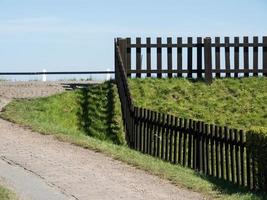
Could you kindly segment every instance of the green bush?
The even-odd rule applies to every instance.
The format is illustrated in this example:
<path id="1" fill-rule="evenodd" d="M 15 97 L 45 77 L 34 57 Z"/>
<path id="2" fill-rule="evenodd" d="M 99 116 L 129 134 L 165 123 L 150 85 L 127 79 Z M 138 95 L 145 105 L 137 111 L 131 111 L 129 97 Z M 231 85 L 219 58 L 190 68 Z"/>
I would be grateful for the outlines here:
<path id="1" fill-rule="evenodd" d="M 247 146 L 248 150 L 252 153 L 257 164 L 256 168 L 257 172 L 256 171 L 257 183 L 258 187 L 263 187 L 266 192 L 267 190 L 267 128 L 263 127 L 252 127 L 247 133 Z"/>

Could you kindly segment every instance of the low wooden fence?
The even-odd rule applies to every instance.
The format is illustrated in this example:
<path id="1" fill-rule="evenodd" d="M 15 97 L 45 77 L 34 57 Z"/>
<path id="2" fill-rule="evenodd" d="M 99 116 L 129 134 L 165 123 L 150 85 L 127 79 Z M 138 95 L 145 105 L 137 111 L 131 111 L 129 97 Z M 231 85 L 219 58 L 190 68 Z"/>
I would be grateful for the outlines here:
<path id="1" fill-rule="evenodd" d="M 188 78 L 205 78 L 206 82 L 211 82 L 213 77 L 225 77 L 254 76 L 263 75 L 267 76 L 267 37 L 263 37 L 260 43 L 258 37 L 253 37 L 253 41 L 249 41 L 249 37 L 244 37 L 241 43 L 239 37 L 234 37 L 234 39 L 231 43 L 229 37 L 225 37 L 223 42 L 221 42 L 221 38 L 216 37 L 214 42 L 211 38 L 204 38 L 198 37 L 194 43 L 192 37 L 188 37 L 186 42 L 179 36 L 174 43 L 172 38 L 167 38 L 166 44 L 162 42 L 162 38 L 157 38 L 155 43 L 151 43 L 151 38 L 146 38 L 146 42 L 142 43 L 140 38 L 136 38 L 135 43 L 132 43 L 131 38 L 122 39 L 119 41 L 121 48 L 121 53 L 125 69 L 127 76 L 136 75 L 136 77 L 140 77 L 144 75 L 148 77 L 152 74 L 156 74 L 158 78 L 162 77 L 165 73 L 169 78 L 174 76 L 181 77 L 184 75 Z M 154 55 L 152 50 L 156 50 Z M 146 63 L 142 63 L 144 59 Z M 156 59 L 156 63 L 152 62 Z"/>
<path id="2" fill-rule="evenodd" d="M 248 147 L 246 143 L 246 136 L 244 132 L 245 131 L 218 126 L 190 119 L 179 118 L 171 115 L 158 113 L 147 109 L 134 106 L 132 100 L 127 80 L 127 74 L 134 72 L 125 67 L 126 58 L 128 54 L 121 54 L 125 49 L 125 40 L 118 38 L 115 42 L 115 77 L 118 88 L 121 103 L 124 126 L 126 134 L 126 139 L 130 147 L 142 152 L 175 164 L 180 164 L 188 167 L 205 174 L 232 182 L 232 183 L 252 189 L 258 189 L 267 190 L 267 177 L 262 176 L 262 172 L 259 171 L 258 164 L 254 156 L 252 147 Z"/>

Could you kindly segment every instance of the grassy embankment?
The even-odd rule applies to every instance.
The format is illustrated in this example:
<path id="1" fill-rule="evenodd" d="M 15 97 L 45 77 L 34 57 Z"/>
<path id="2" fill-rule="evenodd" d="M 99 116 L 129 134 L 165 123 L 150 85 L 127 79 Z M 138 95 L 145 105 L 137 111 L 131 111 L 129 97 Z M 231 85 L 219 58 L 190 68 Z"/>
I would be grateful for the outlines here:
<path id="1" fill-rule="evenodd" d="M 175 165 L 170 164 L 152 157 L 144 155 L 138 152 L 131 150 L 124 145 L 116 145 L 119 144 L 125 144 L 121 130 L 120 107 L 117 92 L 114 85 L 107 83 L 99 86 L 91 87 L 87 90 L 83 90 L 71 92 L 67 92 L 47 98 L 40 98 L 32 100 L 16 100 L 9 104 L 1 115 L 4 118 L 28 127 L 45 134 L 54 134 L 58 139 L 72 143 L 83 147 L 102 152 L 112 157 L 147 171 L 152 174 L 165 178 L 182 187 L 188 188 L 201 193 L 210 198 L 247 200 L 252 199 L 258 200 L 267 198 L 266 194 L 252 193 L 234 186 L 223 181 L 208 177 L 203 176 L 191 170 Z M 143 80 L 132 80 L 131 83 L 132 92 L 136 103 L 138 103 L 138 94 L 140 87 L 137 86 Z M 175 80 L 163 80 L 162 86 L 150 86 L 151 88 L 155 87 L 159 90 L 163 87 L 167 90 L 172 85 Z M 159 95 L 158 107 L 164 102 Z M 151 81 L 155 83 L 156 80 L 146 80 L 151 85 Z M 149 106 L 149 99 L 144 106 Z M 165 97 L 165 105 L 168 102 Z M 186 82 L 183 80 L 176 80 L 182 82 Z M 207 90 L 206 86 L 201 86 Z M 145 80 L 142 84 L 146 85 Z M 185 84 L 193 84 L 189 82 Z M 165 87 L 166 84 L 170 86 Z"/>

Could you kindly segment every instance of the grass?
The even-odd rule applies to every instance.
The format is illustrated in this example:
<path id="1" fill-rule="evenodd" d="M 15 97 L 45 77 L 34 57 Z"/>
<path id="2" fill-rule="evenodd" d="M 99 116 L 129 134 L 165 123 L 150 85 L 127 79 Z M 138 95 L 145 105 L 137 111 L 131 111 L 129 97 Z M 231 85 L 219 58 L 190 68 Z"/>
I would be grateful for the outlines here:
<path id="1" fill-rule="evenodd" d="M 247 130 L 254 126 L 267 127 L 267 78 L 262 77 L 258 78 L 243 78 L 237 79 L 229 78 L 215 80 L 210 86 L 201 81 L 195 82 L 185 79 L 157 79 L 153 78 L 139 79 L 130 79 L 129 83 L 134 102 L 135 105 L 156 111 L 171 114 L 183 118 L 189 118 L 203 121 L 209 123 L 241 129 Z"/>
<path id="2" fill-rule="evenodd" d="M 108 82 L 99 86 L 91 87 L 87 90 L 83 90 L 72 92 L 67 92 L 47 98 L 41 98 L 30 100 L 16 100 L 10 103 L 1 114 L 1 117 L 25 126 L 29 127 L 35 131 L 45 134 L 53 134 L 57 139 L 71 143 L 86 148 L 103 153 L 113 158 L 127 163 L 131 165 L 168 180 L 181 187 L 188 188 L 194 191 L 199 192 L 208 198 L 213 199 L 261 200 L 267 199 L 267 195 L 262 193 L 253 193 L 221 180 L 203 176 L 191 170 L 178 165 L 174 165 L 146 155 L 130 149 L 126 146 L 124 141 L 118 138 L 123 137 L 121 132 L 120 109 L 117 93 L 112 83 Z M 112 120 L 110 129 L 105 125 L 110 118 L 105 114 L 108 109 L 113 110 Z M 107 104 L 108 98 L 113 98 L 112 103 Z M 89 125 L 96 128 L 90 129 L 87 123 L 92 123 Z M 85 121 L 82 123 L 77 123 L 80 119 Z M 92 116 L 96 121 L 90 121 Z M 113 130 L 113 134 L 107 131 Z M 101 119 L 104 124 L 100 123 Z"/>
<path id="3" fill-rule="evenodd" d="M 12 192 L 8 189 L 0 185 L 0 199 L 3 200 L 15 200 L 17 199 L 14 193 Z"/>

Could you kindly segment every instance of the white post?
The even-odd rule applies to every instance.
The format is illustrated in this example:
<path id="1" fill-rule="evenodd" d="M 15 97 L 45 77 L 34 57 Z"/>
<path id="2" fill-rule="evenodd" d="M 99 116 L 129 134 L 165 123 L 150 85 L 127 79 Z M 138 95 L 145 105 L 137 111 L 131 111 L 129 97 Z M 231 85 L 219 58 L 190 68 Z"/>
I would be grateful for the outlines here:
<path id="1" fill-rule="evenodd" d="M 47 75 L 45 74 L 44 73 L 42 76 L 42 81 L 45 82 L 47 81 Z M 43 69 L 43 72 L 45 73 L 46 71 L 46 69 Z"/>
<path id="2" fill-rule="evenodd" d="M 106 79 L 107 81 L 111 79 L 111 74 L 109 73 L 107 73 Z M 110 69 L 108 67 L 106 71 L 109 72 L 110 72 Z"/>

